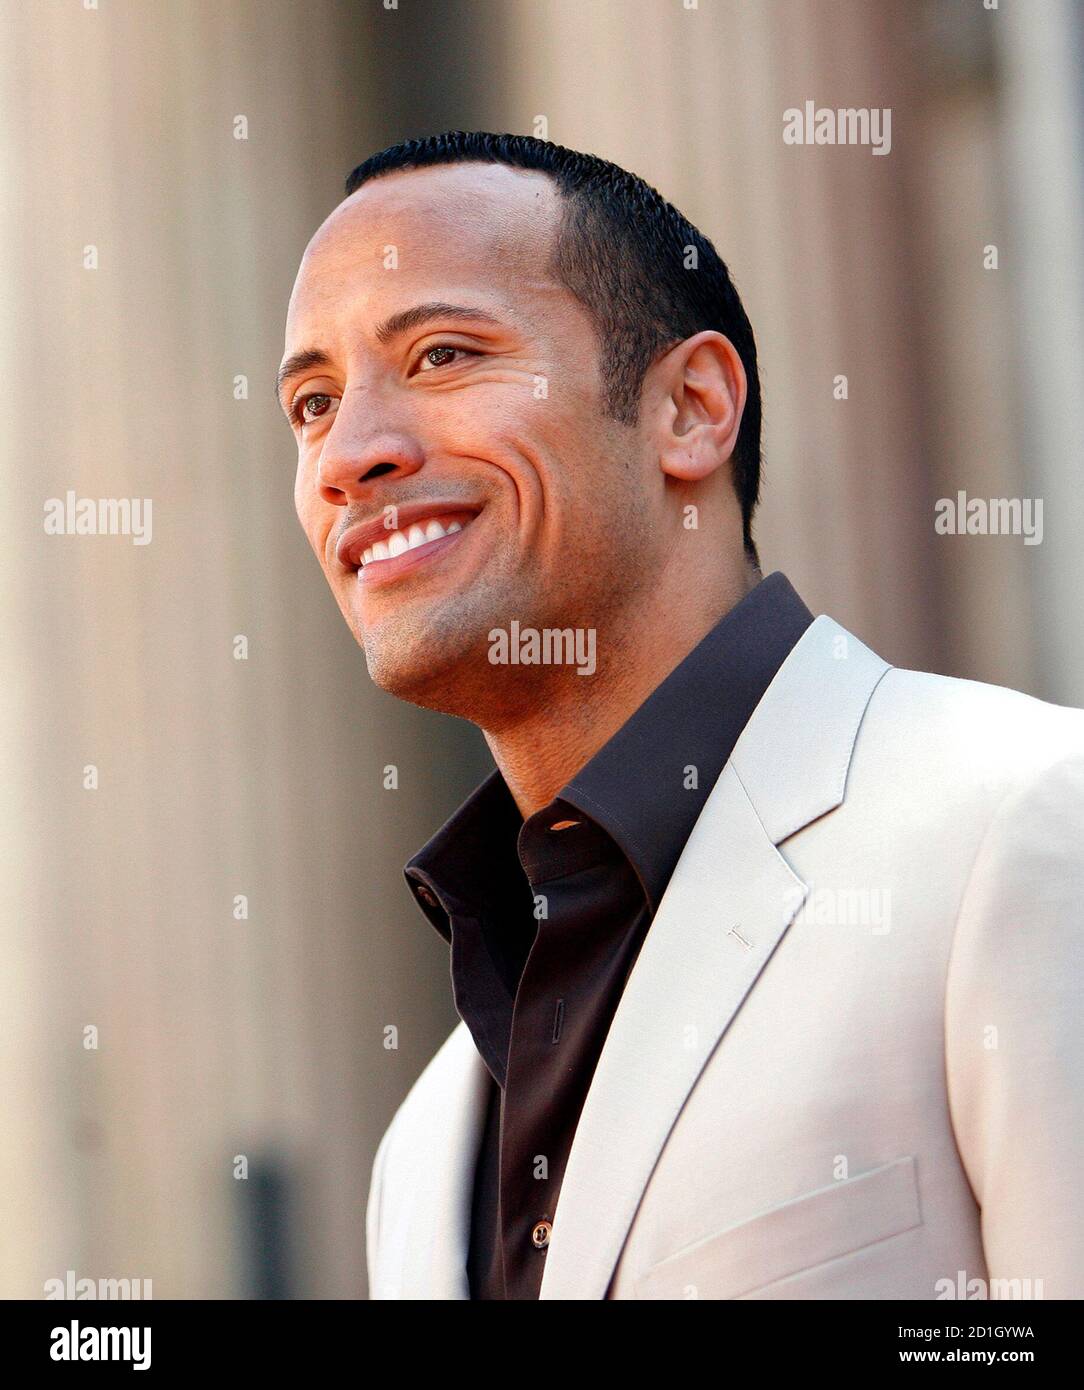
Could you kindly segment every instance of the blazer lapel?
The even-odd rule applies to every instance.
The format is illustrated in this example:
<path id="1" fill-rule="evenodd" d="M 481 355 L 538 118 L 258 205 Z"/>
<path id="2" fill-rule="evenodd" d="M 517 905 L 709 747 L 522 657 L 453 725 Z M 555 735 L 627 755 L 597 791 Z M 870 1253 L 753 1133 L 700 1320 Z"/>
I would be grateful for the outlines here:
<path id="1" fill-rule="evenodd" d="M 888 665 L 825 615 L 814 621 L 789 655 L 750 720 L 689 838 L 629 979 L 604 1046 L 574 1137 L 554 1220 L 540 1295 L 542 1299 L 604 1299 L 646 1184 L 684 1101 L 809 891 L 775 848 L 784 838 L 842 803 L 850 757 L 863 711 Z"/>

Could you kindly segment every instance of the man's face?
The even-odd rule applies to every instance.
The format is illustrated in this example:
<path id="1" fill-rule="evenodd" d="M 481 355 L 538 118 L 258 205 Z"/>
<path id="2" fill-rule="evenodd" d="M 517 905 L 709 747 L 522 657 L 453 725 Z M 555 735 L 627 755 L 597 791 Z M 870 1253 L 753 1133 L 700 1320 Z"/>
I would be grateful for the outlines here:
<path id="1" fill-rule="evenodd" d="M 300 520 L 377 685 L 414 702 L 474 718 L 523 669 L 493 667 L 488 660 L 490 630 L 510 626 L 597 628 L 600 650 L 650 575 L 663 487 L 640 428 L 621 426 L 604 415 L 596 336 L 584 306 L 547 271 L 562 205 L 546 176 L 497 165 L 469 163 L 389 174 L 365 185 L 333 211 L 307 247 L 291 297 L 286 328 L 286 357 L 317 348 L 327 361 L 301 367 L 283 383 L 283 403 L 301 412 L 293 427 L 299 448 L 294 502 Z"/>

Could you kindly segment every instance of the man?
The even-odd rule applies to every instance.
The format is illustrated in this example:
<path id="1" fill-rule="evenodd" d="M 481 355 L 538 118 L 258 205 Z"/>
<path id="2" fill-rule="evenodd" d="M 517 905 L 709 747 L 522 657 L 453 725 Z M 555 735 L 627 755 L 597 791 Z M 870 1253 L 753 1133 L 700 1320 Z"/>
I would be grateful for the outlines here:
<path id="1" fill-rule="evenodd" d="M 759 483 L 760 409 L 754 336 L 727 271 L 708 240 L 642 181 L 608 163 L 530 138 L 458 132 L 399 145 L 364 162 L 305 252 L 290 303 L 279 392 L 297 438 L 296 512 L 376 683 L 404 699 L 471 719 L 483 729 L 497 769 L 405 869 L 419 906 L 449 943 L 458 1025 L 400 1106 L 377 1153 L 366 1222 L 373 1298 L 939 1298 L 959 1288 L 1046 1298 L 1084 1295 L 1084 1227 L 1077 1190 L 1084 1157 L 1084 1030 L 1077 1009 L 1083 954 L 1084 715 L 998 688 L 892 668 L 827 615 L 815 619 L 781 573 L 761 578 L 751 527 Z"/>

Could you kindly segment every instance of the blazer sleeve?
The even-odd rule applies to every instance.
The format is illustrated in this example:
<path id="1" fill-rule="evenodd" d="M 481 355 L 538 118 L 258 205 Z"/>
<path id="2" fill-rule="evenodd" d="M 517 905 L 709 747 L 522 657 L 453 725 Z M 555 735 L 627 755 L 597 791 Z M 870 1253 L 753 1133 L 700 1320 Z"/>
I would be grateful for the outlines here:
<path id="1" fill-rule="evenodd" d="M 1084 753 L 1049 766 L 1003 799 L 989 822 L 962 897 L 948 969 L 945 1008 L 947 1083 L 951 1116 L 960 1155 L 981 1213 L 982 1237 L 992 1296 L 1008 1297 L 1029 1295 L 1046 1299 L 1084 1299 L 1084 806 Z M 994 1281 L 1012 1281 L 994 1294 Z"/>
<path id="2" fill-rule="evenodd" d="M 366 1253 L 368 1284 L 368 1295 L 370 1300 L 381 1297 L 378 1276 L 381 1208 L 383 1193 L 384 1164 L 392 1125 L 388 1125 L 378 1146 L 373 1163 L 366 1213 Z"/>

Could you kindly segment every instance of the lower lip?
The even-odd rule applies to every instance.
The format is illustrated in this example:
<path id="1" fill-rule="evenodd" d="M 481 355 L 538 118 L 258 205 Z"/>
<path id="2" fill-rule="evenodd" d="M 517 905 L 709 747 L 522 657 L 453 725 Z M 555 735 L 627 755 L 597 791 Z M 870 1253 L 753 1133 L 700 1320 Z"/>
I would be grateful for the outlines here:
<path id="1" fill-rule="evenodd" d="M 357 570 L 357 583 L 367 588 L 392 582 L 447 554 L 461 538 L 474 522 L 470 522 L 459 531 L 451 533 L 384 560 L 373 560 Z"/>

